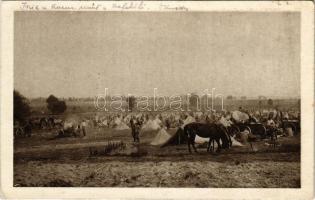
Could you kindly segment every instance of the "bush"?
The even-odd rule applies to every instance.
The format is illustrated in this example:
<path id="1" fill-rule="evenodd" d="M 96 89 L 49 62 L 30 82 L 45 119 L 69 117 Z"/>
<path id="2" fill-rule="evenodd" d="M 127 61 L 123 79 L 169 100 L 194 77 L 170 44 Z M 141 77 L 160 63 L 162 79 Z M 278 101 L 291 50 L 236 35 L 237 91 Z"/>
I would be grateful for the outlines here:
<path id="1" fill-rule="evenodd" d="M 51 95 L 47 98 L 46 102 L 49 104 L 52 104 L 59 101 L 58 98 L 53 95 Z"/>
<path id="2" fill-rule="evenodd" d="M 229 95 L 225 98 L 228 100 L 232 100 L 233 98 L 233 96 L 231 95 Z"/>
<path id="3" fill-rule="evenodd" d="M 67 108 L 65 101 L 59 101 L 59 99 L 53 95 L 51 95 L 47 98 L 46 102 L 47 104 L 47 108 L 54 114 L 59 114 L 64 113 Z"/>
<path id="4" fill-rule="evenodd" d="M 21 94 L 18 91 L 14 90 L 14 109 L 13 107 L 14 113 L 14 121 L 25 122 L 26 120 L 30 115 L 31 111 L 28 100 Z"/>

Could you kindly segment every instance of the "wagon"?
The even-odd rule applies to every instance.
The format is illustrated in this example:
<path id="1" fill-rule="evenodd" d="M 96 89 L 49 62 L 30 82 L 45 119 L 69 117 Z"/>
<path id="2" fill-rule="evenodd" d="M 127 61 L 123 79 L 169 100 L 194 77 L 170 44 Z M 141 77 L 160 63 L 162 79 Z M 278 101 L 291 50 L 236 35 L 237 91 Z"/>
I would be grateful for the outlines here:
<path id="1" fill-rule="evenodd" d="M 31 125 L 30 124 L 26 124 L 20 125 L 21 124 L 17 125 L 14 125 L 14 130 L 13 128 L 14 133 L 14 137 L 31 137 L 32 131 Z"/>
<path id="2" fill-rule="evenodd" d="M 256 120 L 250 120 L 249 114 L 238 111 L 234 111 L 233 113 L 232 111 L 232 119 L 234 123 L 234 127 L 237 127 L 241 133 L 242 132 L 246 130 L 255 135 L 259 135 L 261 138 L 265 138 L 267 133 L 266 127 L 261 123 Z"/>
<path id="3" fill-rule="evenodd" d="M 295 134 L 299 132 L 300 132 L 300 121 L 298 120 L 282 120 L 282 128 L 292 128 L 292 129 Z"/>
<path id="4" fill-rule="evenodd" d="M 247 122 L 241 123 L 243 122 L 238 122 L 233 125 L 235 126 L 240 130 L 238 131 L 242 132 L 246 130 L 247 130 L 251 133 L 255 135 L 259 135 L 261 138 L 265 138 L 267 134 L 267 130 L 263 123 L 255 122 Z"/>

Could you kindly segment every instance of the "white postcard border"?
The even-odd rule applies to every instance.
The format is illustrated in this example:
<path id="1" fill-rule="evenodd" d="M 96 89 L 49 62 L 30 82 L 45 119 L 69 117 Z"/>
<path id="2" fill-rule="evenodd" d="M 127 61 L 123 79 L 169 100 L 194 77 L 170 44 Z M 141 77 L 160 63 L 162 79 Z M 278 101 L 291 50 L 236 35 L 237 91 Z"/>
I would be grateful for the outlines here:
<path id="1" fill-rule="evenodd" d="M 1 17 L 1 107 L 1 121 L 0 125 L 1 131 L 1 191 L 6 198 L 91 198 L 124 199 L 144 198 L 157 199 L 254 199 L 305 199 L 311 198 L 313 194 L 314 154 L 314 45 L 314 6 L 312 2 L 301 1 L 289 2 L 282 1 L 266 2 L 236 2 L 238 1 L 226 2 L 222 1 L 216 2 L 201 2 L 197 1 L 193 2 L 178 2 L 174 1 L 162 2 L 155 1 L 143 2 L 143 7 L 139 7 L 139 1 L 130 6 L 130 1 L 115 2 L 109 1 L 106 2 L 66 1 L 27 1 L 27 4 L 40 7 L 32 9 L 23 7 L 23 2 L 17 1 L 12 1 L 8 2 L 2 2 Z M 94 11 L 106 12 L 106 11 L 169 12 L 192 12 L 197 11 L 206 12 L 213 11 L 217 12 L 228 11 L 267 12 L 274 12 L 295 11 L 301 13 L 301 127 L 302 136 L 301 139 L 301 189 L 241 188 L 225 188 L 221 189 L 209 188 L 112 188 L 57 188 L 13 187 L 13 135 L 12 133 L 13 127 L 13 47 L 14 11 L 24 11 L 34 12 L 38 11 L 83 11 L 87 12 Z M 99 10 L 93 9 L 93 5 L 101 5 Z M 51 4 L 57 4 L 60 8 L 53 9 Z M 89 7 L 85 9 L 79 9 L 81 5 Z M 72 10 L 66 7 L 75 7 Z"/>

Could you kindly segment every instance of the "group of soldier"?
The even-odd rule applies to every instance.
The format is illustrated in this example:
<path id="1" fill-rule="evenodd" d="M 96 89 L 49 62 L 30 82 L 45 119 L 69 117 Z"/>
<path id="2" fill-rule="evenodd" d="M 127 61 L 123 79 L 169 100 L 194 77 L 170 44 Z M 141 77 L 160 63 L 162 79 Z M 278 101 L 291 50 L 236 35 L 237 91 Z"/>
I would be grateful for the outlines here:
<path id="1" fill-rule="evenodd" d="M 160 125 L 167 129 L 179 127 L 183 125 L 188 117 L 194 118 L 195 122 L 208 123 L 220 123 L 226 126 L 232 125 L 235 121 L 232 116 L 232 112 L 226 111 L 225 110 L 218 112 L 214 111 L 206 112 L 163 112 L 155 114 L 149 113 L 115 114 L 110 114 L 100 119 L 100 117 L 88 120 L 81 120 L 76 127 L 79 131 L 83 133 L 83 136 L 86 136 L 86 127 L 90 125 L 90 122 L 92 122 L 93 126 L 97 126 L 101 123 L 103 125 L 102 120 L 105 121 L 109 128 L 109 124 L 114 124 L 115 120 L 119 119 L 127 125 L 131 130 L 132 135 L 134 142 L 139 142 L 139 135 L 142 125 L 143 125 L 150 120 L 154 119 L 158 119 L 161 123 Z M 247 115 L 246 122 L 250 123 L 264 123 L 268 130 L 272 130 L 276 129 L 283 120 L 288 120 L 289 116 L 286 112 L 282 112 L 277 109 L 264 115 L 258 111 L 254 112 L 250 112 L 240 107 L 238 111 Z M 32 128 L 37 125 L 41 128 L 49 125 L 53 127 L 57 125 L 64 128 L 66 122 L 58 119 L 50 118 L 39 118 L 35 120 L 28 120 L 23 126 L 17 122 L 14 124 L 15 132 L 23 131 L 26 136 L 31 136 Z M 244 123 L 246 121 L 240 120 Z"/>

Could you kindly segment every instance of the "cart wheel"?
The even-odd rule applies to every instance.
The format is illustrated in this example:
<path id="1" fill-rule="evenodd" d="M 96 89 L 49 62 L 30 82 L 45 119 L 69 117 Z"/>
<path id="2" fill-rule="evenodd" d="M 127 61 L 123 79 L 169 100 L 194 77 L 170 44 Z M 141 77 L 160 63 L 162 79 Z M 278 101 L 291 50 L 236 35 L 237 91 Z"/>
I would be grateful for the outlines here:
<path id="1" fill-rule="evenodd" d="M 24 132 L 22 128 L 17 128 L 15 132 L 15 136 L 18 137 L 24 136 Z"/>

